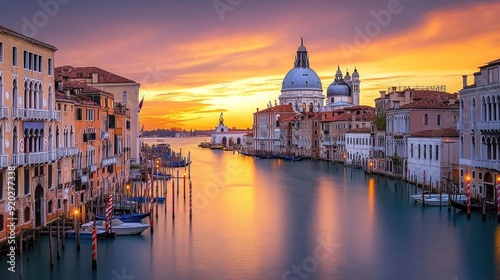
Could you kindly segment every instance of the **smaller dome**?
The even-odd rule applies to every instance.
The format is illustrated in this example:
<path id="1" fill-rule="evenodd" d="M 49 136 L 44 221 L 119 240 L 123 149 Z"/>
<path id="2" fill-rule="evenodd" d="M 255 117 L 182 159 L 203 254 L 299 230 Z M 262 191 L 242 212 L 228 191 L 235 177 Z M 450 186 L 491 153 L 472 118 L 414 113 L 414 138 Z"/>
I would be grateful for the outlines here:
<path id="1" fill-rule="evenodd" d="M 305 47 L 306 46 L 301 45 L 301 47 L 300 45 L 297 51 L 300 52 L 306 52 L 307 51 Z"/>
<path id="2" fill-rule="evenodd" d="M 350 81 L 351 80 L 351 76 L 350 76 L 348 71 L 347 71 L 345 76 L 344 79 L 346 81 Z"/>
<path id="3" fill-rule="evenodd" d="M 355 69 L 352 75 L 353 78 L 356 78 L 354 77 L 359 78 L 359 74 L 356 68 Z"/>
<path id="4" fill-rule="evenodd" d="M 335 81 L 331 84 L 329 86 L 327 90 L 327 95 L 328 97 L 335 96 L 350 96 L 351 94 L 351 89 L 347 83 L 346 83 L 342 80 L 338 81 Z"/>

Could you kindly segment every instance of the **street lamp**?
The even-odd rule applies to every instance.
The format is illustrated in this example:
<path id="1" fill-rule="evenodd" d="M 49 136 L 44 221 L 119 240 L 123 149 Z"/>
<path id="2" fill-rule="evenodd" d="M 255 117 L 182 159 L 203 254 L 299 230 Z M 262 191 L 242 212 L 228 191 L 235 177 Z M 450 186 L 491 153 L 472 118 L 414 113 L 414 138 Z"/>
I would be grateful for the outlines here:
<path id="1" fill-rule="evenodd" d="M 79 220 L 78 216 L 79 212 L 78 209 L 75 209 L 74 214 L 76 222 L 76 233 L 77 251 L 80 251 L 80 239 Z"/>

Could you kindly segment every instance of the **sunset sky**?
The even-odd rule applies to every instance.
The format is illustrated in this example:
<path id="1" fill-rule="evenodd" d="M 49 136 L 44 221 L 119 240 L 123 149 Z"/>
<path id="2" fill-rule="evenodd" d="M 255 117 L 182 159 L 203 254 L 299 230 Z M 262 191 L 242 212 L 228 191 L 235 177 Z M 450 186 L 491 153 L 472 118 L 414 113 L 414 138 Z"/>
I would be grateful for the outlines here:
<path id="1" fill-rule="evenodd" d="M 158 128 L 181 127 L 187 129 L 212 129 L 217 123 L 220 112 L 224 112 L 226 125 L 242 128 L 252 127 L 252 113 L 258 108 L 264 109 L 269 101 L 277 100 L 280 93 L 282 79 L 293 66 L 295 53 L 302 37 L 309 52 L 311 66 L 322 79 L 324 94 L 332 81 L 338 64 L 343 71 L 358 69 L 361 81 L 361 103 L 373 106 L 379 91 L 394 86 L 407 86 L 446 85 L 449 92 L 455 92 L 461 89 L 463 74 L 469 74 L 469 84 L 478 66 L 500 57 L 500 2 L 493 1 L 444 0 L 440 1 L 394 0 L 327 1 L 211 0 L 142 1 L 132 0 L 49 0 L 31 1 L 3 0 L 0 12 L 0 24 L 27 35 L 56 46 L 56 65 L 97 66 L 141 83 L 141 97 L 145 94 L 145 102 L 140 117 L 147 130 Z"/>

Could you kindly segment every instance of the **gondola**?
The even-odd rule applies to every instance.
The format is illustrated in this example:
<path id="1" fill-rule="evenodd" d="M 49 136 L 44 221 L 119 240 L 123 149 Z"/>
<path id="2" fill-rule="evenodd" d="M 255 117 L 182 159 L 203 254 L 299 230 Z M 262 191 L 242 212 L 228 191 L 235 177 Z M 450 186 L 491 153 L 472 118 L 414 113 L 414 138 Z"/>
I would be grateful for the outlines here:
<path id="1" fill-rule="evenodd" d="M 467 203 L 466 201 L 462 202 L 455 202 L 453 199 L 453 195 L 450 195 L 449 198 L 450 204 L 455 208 L 463 211 L 467 211 Z M 482 211 L 482 204 L 481 202 L 477 202 L 473 203 L 471 201 L 470 210 L 473 211 Z M 493 210 L 497 209 L 495 208 L 497 207 L 493 204 L 486 202 L 486 211 Z"/>

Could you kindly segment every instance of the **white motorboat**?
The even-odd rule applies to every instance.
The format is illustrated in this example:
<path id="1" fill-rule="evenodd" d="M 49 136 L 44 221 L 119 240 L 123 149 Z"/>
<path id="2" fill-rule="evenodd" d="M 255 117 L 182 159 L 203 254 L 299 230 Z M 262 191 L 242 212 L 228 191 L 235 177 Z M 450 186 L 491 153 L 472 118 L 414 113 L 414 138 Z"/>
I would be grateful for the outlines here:
<path id="1" fill-rule="evenodd" d="M 144 223 L 125 223 L 118 219 L 111 219 L 111 231 L 117 235 L 133 235 L 141 233 L 149 227 L 149 225 Z M 96 221 L 96 226 L 98 230 L 106 230 L 105 221 Z M 91 228 L 93 225 L 93 221 L 88 223 L 82 224 L 82 228 Z"/>
<path id="2" fill-rule="evenodd" d="M 447 206 L 448 204 L 448 200 L 449 196 L 448 195 L 444 196 L 444 194 L 440 201 L 439 195 L 437 198 L 435 198 L 425 199 L 425 204 L 431 206 Z M 460 202 L 466 201 L 467 197 L 464 195 L 452 195 L 452 199 L 455 201 Z"/>
<path id="3" fill-rule="evenodd" d="M 425 194 L 424 192 L 424 197 L 427 202 L 428 199 L 432 199 L 436 198 L 439 199 L 440 194 Z M 419 194 L 409 196 L 417 202 L 421 202 L 422 200 L 422 194 L 421 193 Z M 442 193 L 442 197 L 444 198 L 445 196 L 447 199 L 448 194 L 446 193 Z"/>

